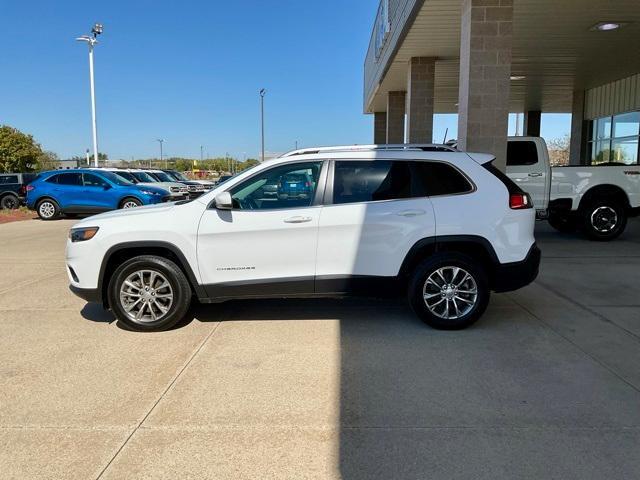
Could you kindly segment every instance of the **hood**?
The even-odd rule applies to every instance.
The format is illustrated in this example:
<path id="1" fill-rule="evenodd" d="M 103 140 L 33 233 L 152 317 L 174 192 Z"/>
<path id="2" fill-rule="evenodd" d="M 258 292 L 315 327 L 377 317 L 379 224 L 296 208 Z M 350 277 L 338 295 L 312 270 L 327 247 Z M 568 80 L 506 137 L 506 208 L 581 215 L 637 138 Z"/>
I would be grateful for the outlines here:
<path id="1" fill-rule="evenodd" d="M 74 227 L 79 226 L 87 226 L 94 225 L 98 222 L 114 218 L 130 217 L 131 218 L 142 215 L 161 214 L 169 211 L 175 208 L 175 203 L 172 202 L 168 203 L 164 203 L 149 205 L 133 208 L 115 210 L 88 217 L 75 224 Z"/>

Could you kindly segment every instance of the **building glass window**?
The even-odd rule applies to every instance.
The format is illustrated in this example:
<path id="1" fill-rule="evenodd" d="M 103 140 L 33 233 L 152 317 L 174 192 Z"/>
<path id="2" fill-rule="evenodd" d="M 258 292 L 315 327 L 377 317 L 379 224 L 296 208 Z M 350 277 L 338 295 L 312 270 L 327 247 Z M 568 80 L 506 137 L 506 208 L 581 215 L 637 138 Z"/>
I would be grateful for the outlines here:
<path id="1" fill-rule="evenodd" d="M 588 146 L 589 158 L 591 165 L 611 164 L 639 164 L 640 124 L 640 112 L 629 112 L 607 117 L 599 118 L 591 122 Z"/>

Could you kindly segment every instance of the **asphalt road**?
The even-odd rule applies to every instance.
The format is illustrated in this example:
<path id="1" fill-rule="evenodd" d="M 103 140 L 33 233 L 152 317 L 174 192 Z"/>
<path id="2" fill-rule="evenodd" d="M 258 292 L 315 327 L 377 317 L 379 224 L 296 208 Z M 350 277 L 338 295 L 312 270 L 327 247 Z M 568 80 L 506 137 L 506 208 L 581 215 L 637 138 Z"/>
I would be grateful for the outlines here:
<path id="1" fill-rule="evenodd" d="M 383 479 L 628 479 L 640 477 L 640 221 L 634 220 L 625 236 L 612 243 L 592 243 L 576 235 L 561 235 L 541 224 L 537 236 L 544 255 L 541 275 L 534 284 L 516 293 L 495 295 L 484 318 L 473 328 L 459 332 L 439 332 L 425 326 L 411 314 L 403 302 L 380 299 L 260 301 L 232 302 L 193 309 L 193 320 L 169 332 L 144 334 L 125 331 L 97 305 L 87 305 L 68 291 L 63 259 L 64 244 L 71 221 L 43 222 L 34 220 L 0 225 L 0 477 L 4 479 L 272 478 Z"/>

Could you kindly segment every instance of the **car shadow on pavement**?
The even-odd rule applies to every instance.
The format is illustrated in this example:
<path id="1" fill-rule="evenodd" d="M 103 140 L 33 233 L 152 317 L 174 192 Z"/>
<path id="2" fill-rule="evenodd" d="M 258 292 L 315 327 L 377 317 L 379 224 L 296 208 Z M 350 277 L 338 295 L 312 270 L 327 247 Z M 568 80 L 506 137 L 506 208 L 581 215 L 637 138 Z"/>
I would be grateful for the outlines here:
<path id="1" fill-rule="evenodd" d="M 83 318 L 90 321 L 94 322 L 103 323 L 111 323 L 115 321 L 115 318 L 111 312 L 103 308 L 102 304 L 98 303 L 87 303 L 82 309 L 80 313 Z"/>

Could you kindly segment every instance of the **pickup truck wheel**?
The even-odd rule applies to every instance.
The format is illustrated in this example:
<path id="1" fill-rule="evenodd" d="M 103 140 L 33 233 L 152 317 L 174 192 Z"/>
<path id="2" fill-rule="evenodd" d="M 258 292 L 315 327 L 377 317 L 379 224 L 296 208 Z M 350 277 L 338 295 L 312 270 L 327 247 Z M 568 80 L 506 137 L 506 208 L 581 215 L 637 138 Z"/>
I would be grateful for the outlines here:
<path id="1" fill-rule="evenodd" d="M 607 241 L 615 239 L 625 230 L 627 221 L 627 213 L 624 205 L 614 199 L 601 199 L 593 202 L 581 209 L 582 225 L 582 230 L 590 239 L 598 241 Z"/>
<path id="2" fill-rule="evenodd" d="M 464 255 L 452 253 L 445 253 L 435 255 L 425 260 L 416 267 L 409 281 L 408 294 L 409 303 L 414 311 L 422 320 L 433 328 L 447 330 L 456 330 L 465 328 L 476 322 L 485 311 L 489 301 L 490 294 L 487 278 L 481 266 L 476 263 L 473 259 Z"/>
<path id="3" fill-rule="evenodd" d="M 5 209 L 17 209 L 19 206 L 19 199 L 15 195 L 9 194 L 5 196 L 0 200 L 0 208 Z"/>
<path id="4" fill-rule="evenodd" d="M 132 258 L 120 265 L 113 274 L 108 286 L 109 303 L 117 319 L 131 329 L 139 331 L 159 331 L 169 329 L 185 317 L 191 301 L 192 294 L 190 284 L 181 269 L 172 261 L 162 257 L 147 255 Z"/>
<path id="5" fill-rule="evenodd" d="M 60 214 L 60 208 L 56 202 L 50 199 L 43 199 L 38 202 L 36 206 L 36 210 L 38 215 L 41 219 L 46 221 L 56 219 Z"/>
<path id="6" fill-rule="evenodd" d="M 550 212 L 547 220 L 550 225 L 556 230 L 562 233 L 572 233 L 576 231 L 578 227 L 576 220 L 573 216 L 568 213 Z"/>

